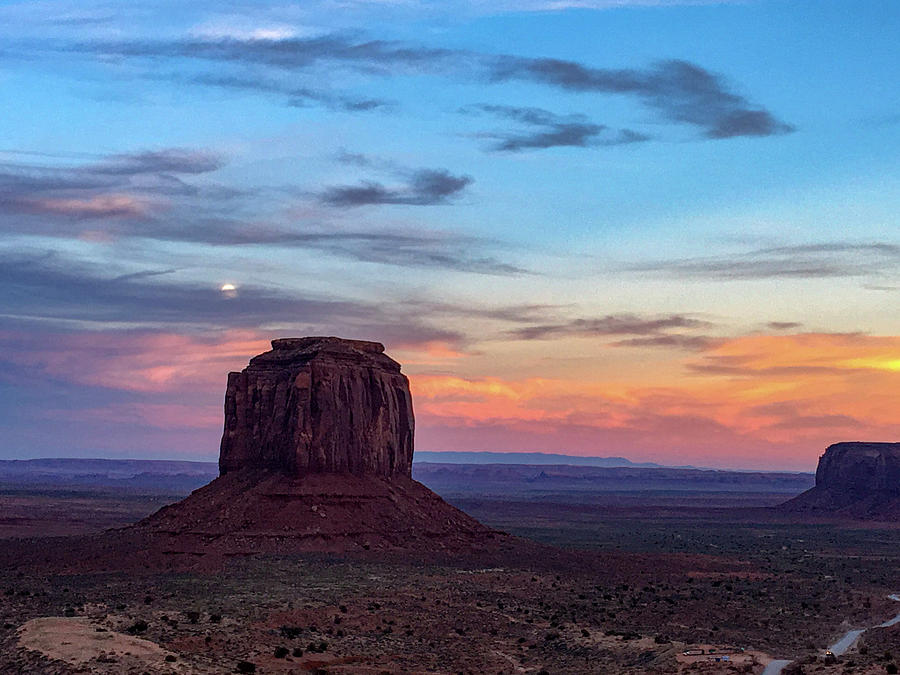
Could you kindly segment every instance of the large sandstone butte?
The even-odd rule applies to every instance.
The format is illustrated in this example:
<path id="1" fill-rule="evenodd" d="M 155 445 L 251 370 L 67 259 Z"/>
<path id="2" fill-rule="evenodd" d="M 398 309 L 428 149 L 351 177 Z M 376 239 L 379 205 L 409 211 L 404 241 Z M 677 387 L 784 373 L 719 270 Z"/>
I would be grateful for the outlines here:
<path id="1" fill-rule="evenodd" d="M 891 520 L 900 519 L 900 443 L 841 442 L 829 446 L 819 460 L 814 487 L 782 505 L 782 509 L 794 512 L 832 514 L 856 518 Z"/>
<path id="2" fill-rule="evenodd" d="M 313 473 L 345 473 L 382 476 L 411 475 L 414 427 L 412 403 L 408 382 L 398 363 L 383 353 L 385 348 L 380 343 L 325 337 L 273 339 L 272 350 L 255 357 L 241 373 L 229 373 L 225 401 L 225 427 L 221 445 L 219 464 L 221 473 L 247 468 L 275 469 L 293 475 Z"/>
<path id="3" fill-rule="evenodd" d="M 358 550 L 453 551 L 489 548 L 505 538 L 443 501 L 439 496 L 411 478 L 414 425 L 411 393 L 398 363 L 385 355 L 382 344 L 329 337 L 273 339 L 272 350 L 254 357 L 242 372 L 229 374 L 225 402 L 225 425 L 220 454 L 220 476 L 182 501 L 165 507 L 134 527 L 168 552 L 184 554 L 319 551 L 344 552 Z"/>

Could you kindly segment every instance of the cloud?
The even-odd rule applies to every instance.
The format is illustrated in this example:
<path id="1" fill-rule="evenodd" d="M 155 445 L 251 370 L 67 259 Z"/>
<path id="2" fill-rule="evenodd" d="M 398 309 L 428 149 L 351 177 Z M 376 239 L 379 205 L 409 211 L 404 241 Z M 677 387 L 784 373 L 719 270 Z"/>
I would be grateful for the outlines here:
<path id="1" fill-rule="evenodd" d="M 217 154 L 180 148 L 170 148 L 161 150 L 103 156 L 92 163 L 73 165 L 38 165 L 8 162 L 0 164 L 0 214 L 20 213 L 53 215 L 78 219 L 91 218 L 144 218 L 153 210 L 152 200 L 145 195 L 197 194 L 197 190 L 184 183 L 178 175 L 196 175 L 214 172 L 223 166 L 224 160 Z M 219 199 L 228 195 L 218 191 Z"/>
<path id="2" fill-rule="evenodd" d="M 407 267 L 446 269 L 482 274 L 499 275 L 529 274 L 529 270 L 481 253 L 490 243 L 475 238 L 455 236 L 443 237 L 424 234 L 400 234 L 369 232 L 338 232 L 306 235 L 303 239 L 302 245 L 324 251 L 331 254 L 361 261 Z"/>
<path id="3" fill-rule="evenodd" d="M 768 328 L 773 330 L 780 331 L 791 330 L 797 328 L 802 327 L 803 324 L 799 322 L 771 321 L 766 324 Z"/>
<path id="4" fill-rule="evenodd" d="M 332 255 L 359 261 L 403 267 L 443 269 L 482 274 L 501 275 L 532 274 L 528 269 L 501 260 L 490 254 L 491 250 L 499 246 L 498 242 L 449 232 L 431 231 L 369 230 L 318 229 L 296 230 L 252 226 L 240 221 L 217 220 L 194 227 L 174 227 L 168 221 L 142 228 L 133 235 L 177 241 L 186 241 L 227 246 L 272 245 L 320 251 Z"/>
<path id="5" fill-rule="evenodd" d="M 156 151 L 150 151 L 112 155 L 95 165 L 82 169 L 93 173 L 129 176 L 162 173 L 187 174 L 200 174 L 214 171 L 224 166 L 224 159 L 216 153 L 180 148 L 169 148 Z"/>
<path id="6" fill-rule="evenodd" d="M 53 253 L 43 256 L 7 255 L 0 258 L 0 293 L 4 298 L 4 313 L 25 318 L 67 320 L 87 322 L 119 322 L 149 325 L 177 323 L 213 326 L 253 326 L 290 317 L 294 321 L 324 322 L 338 318 L 361 318 L 369 313 L 364 306 L 341 300 L 290 295 L 264 288 L 243 287 L 236 298 L 225 297 L 214 284 L 150 282 L 145 276 L 102 273 L 97 267 L 73 262 Z"/>
<path id="7" fill-rule="evenodd" d="M 666 334 L 647 337 L 631 338 L 611 343 L 615 346 L 632 347 L 657 347 L 682 349 L 692 351 L 704 351 L 718 343 L 720 339 L 707 336 L 674 334 Z"/>
<path id="8" fill-rule="evenodd" d="M 416 205 L 428 205 L 445 204 L 474 181 L 470 176 L 452 174 L 446 170 L 421 169 L 413 172 L 408 183 L 402 187 L 388 188 L 377 182 L 368 182 L 353 186 L 333 186 L 325 189 L 318 197 L 323 204 L 338 207 L 356 207 L 366 205 L 391 204 Z"/>
<path id="9" fill-rule="evenodd" d="M 805 461 L 810 470 L 824 447 L 841 437 L 895 438 L 900 431 L 897 416 L 900 336 L 813 333 L 797 335 L 752 335 L 718 339 L 700 354 L 684 360 L 689 372 L 654 370 L 642 381 L 614 378 L 591 379 L 582 370 L 564 375 L 521 376 L 517 369 L 507 377 L 468 377 L 444 374 L 416 374 L 410 377 L 417 408 L 418 443 L 423 448 L 467 447 L 471 449 L 524 449 L 611 454 L 610 448 L 627 447 L 633 453 L 650 452 L 648 459 L 677 458 L 677 463 L 757 465 Z M 692 368 L 694 364 L 723 365 L 723 369 Z M 705 463 L 696 459 L 706 454 Z"/>
<path id="10" fill-rule="evenodd" d="M 780 121 L 765 109 L 730 91 L 722 78 L 693 63 L 680 60 L 662 61 L 647 69 L 607 69 L 591 67 L 574 61 L 503 56 L 496 59 L 491 72 L 493 81 L 528 80 L 565 90 L 583 93 L 599 93 L 635 96 L 645 104 L 658 111 L 668 120 L 699 127 L 707 138 L 721 139 L 739 136 L 767 136 L 788 133 L 794 130 L 790 125 Z"/>
<path id="11" fill-rule="evenodd" d="M 304 107 L 312 105 L 321 105 L 331 110 L 351 112 L 367 111 L 391 107 L 392 103 L 385 100 L 370 98 L 360 98 L 307 87 L 300 87 L 270 79 L 257 77 L 253 78 L 244 76 L 203 73 L 187 78 L 185 82 L 233 90 L 278 95 L 284 98 L 286 103 L 293 107 Z M 168 79 L 179 79 L 174 74 Z"/>
<path id="12" fill-rule="evenodd" d="M 510 335 L 519 339 L 531 340 L 550 339 L 565 337 L 587 337 L 625 335 L 663 337 L 656 334 L 673 329 L 694 329 L 711 327 L 712 323 L 683 315 L 676 314 L 653 318 L 643 317 L 632 314 L 618 314 L 589 319 L 576 319 L 563 323 L 528 326 L 511 331 Z"/>
<path id="13" fill-rule="evenodd" d="M 268 223 L 266 217 L 240 218 L 241 210 L 256 209 L 253 190 L 233 190 L 207 185 L 198 188 L 182 181 L 176 173 L 191 175 L 214 172 L 223 162 L 213 153 L 180 149 L 103 156 L 88 164 L 50 166 L 9 163 L 0 164 L 0 222 L 7 232 L 46 236 L 115 239 L 130 238 L 226 246 L 274 246 L 321 251 L 334 256 L 373 263 L 405 267 L 444 269 L 483 274 L 522 274 L 528 271 L 493 254 L 501 243 L 463 234 L 419 229 L 365 229 L 284 224 L 281 216 Z M 464 190 L 473 180 L 441 169 L 411 171 L 374 158 L 359 156 L 343 161 L 402 176 L 406 182 L 392 189 L 378 184 L 327 187 L 317 198 L 332 206 L 360 206 L 364 204 L 393 204 L 424 205 L 445 203 Z"/>
<path id="14" fill-rule="evenodd" d="M 241 284 L 236 293 L 222 294 L 216 282 L 204 283 L 180 280 L 173 269 L 122 270 L 113 265 L 98 266 L 72 260 L 55 253 L 40 255 L 10 252 L 0 255 L 0 303 L 3 321 L 27 325 L 26 329 L 38 331 L 39 326 L 69 327 L 73 330 L 94 330 L 98 328 L 209 331 L 223 329 L 247 330 L 265 326 L 269 332 L 280 330 L 317 334 L 334 334 L 378 340 L 397 347 L 443 344 L 458 349 L 469 341 L 456 327 L 459 318 L 473 317 L 508 322 L 524 322 L 541 313 L 543 305 L 516 305 L 492 307 L 466 306 L 412 298 L 379 299 L 375 302 Z M 456 317 L 452 323 L 445 318 Z"/>
<path id="15" fill-rule="evenodd" d="M 900 245 L 884 242 L 859 243 L 847 242 L 827 242 L 816 244 L 786 246 L 757 249 L 746 253 L 711 257 L 665 260 L 633 265 L 626 268 L 631 271 L 655 273 L 680 278 L 710 278 L 724 280 L 747 280 L 787 278 L 807 279 L 812 278 L 832 278 L 877 275 L 897 270 L 900 265 Z"/>
<path id="16" fill-rule="evenodd" d="M 68 198 L 20 199 L 14 203 L 9 202 L 4 206 L 12 206 L 23 212 L 42 214 L 50 214 L 68 216 L 75 218 L 108 218 L 119 217 L 142 218 L 146 215 L 149 209 L 149 204 L 145 201 L 128 194 L 103 194 L 85 198 Z"/>
<path id="17" fill-rule="evenodd" d="M 110 57 L 151 60 L 154 64 L 163 59 L 185 59 L 202 63 L 214 62 L 239 68 L 264 69 L 308 75 L 341 66 L 363 75 L 388 76 L 428 74 L 492 82 L 525 81 L 573 92 L 633 96 L 671 122 L 699 127 L 704 137 L 712 139 L 769 136 L 793 132 L 794 128 L 740 94 L 733 92 L 723 78 L 696 64 L 681 60 L 665 60 L 643 69 L 605 69 L 567 60 L 478 53 L 392 41 L 355 39 L 345 35 L 335 34 L 314 37 L 189 39 L 147 41 L 85 42 L 68 46 L 67 50 Z M 570 121 L 570 125 L 588 125 L 557 129 L 556 144 L 570 144 L 599 133 L 589 121 Z M 196 83 L 252 89 L 246 78 L 215 74 L 194 76 Z M 335 102 L 301 86 L 297 100 L 323 102 L 332 106 Z M 257 89 L 269 93 L 290 94 L 263 76 Z M 623 132 L 621 141 L 638 140 L 639 132 Z M 553 143 L 553 128 L 546 139 L 535 138 L 534 143 Z"/>
<path id="18" fill-rule="evenodd" d="M 383 67 L 433 67 L 451 57 L 459 57 L 460 52 L 383 40 L 356 40 L 340 35 L 324 35 L 312 37 L 288 37 L 281 39 L 240 38 L 159 40 L 80 43 L 70 46 L 70 50 L 125 57 L 164 58 L 186 58 L 206 61 L 261 65 L 287 70 L 307 69 L 322 63 L 342 63 L 360 68 Z"/>
<path id="19" fill-rule="evenodd" d="M 698 360 L 688 364 L 688 369 L 700 373 L 759 378 L 809 376 L 867 376 L 873 373 L 893 374 L 900 371 L 900 337 L 867 335 L 863 333 L 800 333 L 788 335 L 749 335 L 720 341 L 714 345 Z"/>
<path id="20" fill-rule="evenodd" d="M 607 146 L 634 143 L 649 140 L 649 136 L 631 130 L 625 129 L 609 134 L 610 129 L 603 125 L 595 124 L 582 115 L 572 115 L 562 116 L 543 109 L 531 107 L 517 107 L 502 105 L 482 104 L 463 108 L 462 112 L 482 111 L 532 128 L 528 132 L 489 132 L 478 136 L 496 139 L 497 143 L 490 148 L 495 151 L 516 152 L 529 149 L 543 149 L 555 147 L 576 147 Z"/>

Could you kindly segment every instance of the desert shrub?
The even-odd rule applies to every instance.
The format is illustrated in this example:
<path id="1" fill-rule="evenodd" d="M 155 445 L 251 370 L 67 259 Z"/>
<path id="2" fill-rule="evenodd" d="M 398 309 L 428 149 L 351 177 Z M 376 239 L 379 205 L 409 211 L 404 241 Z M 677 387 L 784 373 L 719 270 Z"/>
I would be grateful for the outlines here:
<path id="1" fill-rule="evenodd" d="M 303 649 L 299 647 L 295 647 L 292 652 L 292 656 L 297 657 L 302 657 L 304 653 Z"/>
<path id="2" fill-rule="evenodd" d="M 280 658 L 278 659 L 285 658 L 289 654 L 289 650 L 283 646 L 279 646 L 275 648 L 275 649 L 273 654 L 275 658 Z"/>
<path id="3" fill-rule="evenodd" d="M 254 663 L 246 661 L 238 661 L 236 668 L 237 672 L 246 674 L 255 673 L 256 671 L 256 666 Z"/>
<path id="4" fill-rule="evenodd" d="M 200 612 L 196 611 L 186 611 L 185 615 L 191 624 L 197 624 L 200 618 Z"/>
<path id="5" fill-rule="evenodd" d="M 222 619 L 222 615 L 214 613 L 209 615 L 209 622 L 214 623 L 220 623 Z"/>
<path id="6" fill-rule="evenodd" d="M 177 660 L 175 656 L 171 654 L 167 655 L 166 654 L 165 661 L 168 662 L 174 662 Z"/>
<path id="7" fill-rule="evenodd" d="M 124 630 L 127 634 L 135 635 L 140 634 L 146 632 L 149 626 L 147 622 L 143 620 L 138 620 L 133 624 Z"/>
<path id="8" fill-rule="evenodd" d="M 301 627 L 284 625 L 280 627 L 280 633 L 282 637 L 289 639 L 295 639 L 300 636 L 303 630 Z"/>
<path id="9" fill-rule="evenodd" d="M 893 663 L 889 663 L 885 666 L 885 670 L 888 675 L 896 675 L 898 672 L 898 666 Z"/>

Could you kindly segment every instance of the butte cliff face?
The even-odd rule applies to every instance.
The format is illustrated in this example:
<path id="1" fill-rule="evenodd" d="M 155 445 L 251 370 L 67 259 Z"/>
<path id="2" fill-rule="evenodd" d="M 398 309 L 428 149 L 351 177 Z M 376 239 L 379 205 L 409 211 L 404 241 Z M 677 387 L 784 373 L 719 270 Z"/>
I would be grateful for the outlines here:
<path id="1" fill-rule="evenodd" d="M 858 518 L 893 520 L 900 519 L 900 443 L 843 442 L 829 446 L 819 460 L 816 475 L 816 486 L 784 504 L 781 508 L 788 511 L 839 515 Z"/>
<path id="2" fill-rule="evenodd" d="M 426 552 L 492 549 L 507 536 L 488 529 L 411 478 L 414 427 L 413 408 L 407 379 L 379 343 L 327 337 L 274 339 L 271 350 L 253 358 L 242 372 L 229 374 L 225 400 L 225 426 L 221 444 L 219 477 L 184 500 L 163 508 L 131 529 L 168 555 L 201 556 L 208 554 L 283 553 L 310 551 L 388 550 Z"/>
<path id="3" fill-rule="evenodd" d="M 314 473 L 344 473 L 389 477 L 397 475 L 410 476 L 413 450 L 414 420 L 408 381 L 397 362 L 384 354 L 384 346 L 378 343 L 326 337 L 308 337 L 272 340 L 272 350 L 255 357 L 243 371 L 229 374 L 225 400 L 225 425 L 219 460 L 221 474 L 245 468 L 271 469 L 294 475 Z"/>

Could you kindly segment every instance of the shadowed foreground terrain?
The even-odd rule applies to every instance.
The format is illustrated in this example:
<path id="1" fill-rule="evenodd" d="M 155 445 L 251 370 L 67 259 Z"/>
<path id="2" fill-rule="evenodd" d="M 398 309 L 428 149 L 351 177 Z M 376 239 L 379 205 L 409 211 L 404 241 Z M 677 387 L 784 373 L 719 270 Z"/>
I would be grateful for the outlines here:
<path id="1" fill-rule="evenodd" d="M 762 492 L 760 475 L 720 472 L 691 482 L 659 469 L 643 469 L 645 477 L 580 479 L 576 490 L 550 477 L 547 467 L 519 468 L 527 477 L 498 481 L 490 489 L 467 482 L 465 464 L 456 478 L 448 474 L 430 484 L 452 503 L 491 527 L 576 551 L 570 552 L 522 543 L 502 551 L 465 556 L 308 555 L 228 557 L 194 569 L 183 559 L 142 571 L 139 559 L 129 572 L 54 569 L 52 551 L 77 552 L 79 540 L 35 535 L 61 534 L 60 515 L 73 535 L 131 522 L 184 495 L 184 466 L 138 471 L 140 485 L 123 473 L 75 481 L 60 477 L 0 482 L 5 534 L 30 539 L 6 539 L 0 557 L 0 672 L 50 673 L 97 672 L 238 672 L 240 662 L 256 665 L 256 672 L 398 673 L 402 672 L 583 673 L 761 672 L 766 656 L 812 658 L 849 628 L 876 625 L 899 611 L 887 595 L 899 589 L 900 533 L 892 524 L 826 519 L 807 524 L 770 508 L 809 486 L 811 475 L 767 475 Z M 804 672 L 884 673 L 900 651 L 897 626 L 869 631 L 858 646 L 833 664 L 806 663 Z M 61 624 L 76 644 L 78 635 L 104 636 L 67 659 L 85 659 L 79 667 L 18 646 L 43 644 L 33 635 L 50 629 L 39 623 L 18 629 L 35 618 L 57 616 L 77 623 Z M 746 648 L 745 656 L 722 662 L 679 663 L 680 653 L 699 644 Z M 117 647 L 120 635 L 152 642 L 148 655 Z M 414 472 L 427 483 L 430 471 Z M 43 640 L 60 643 L 57 632 Z"/>

